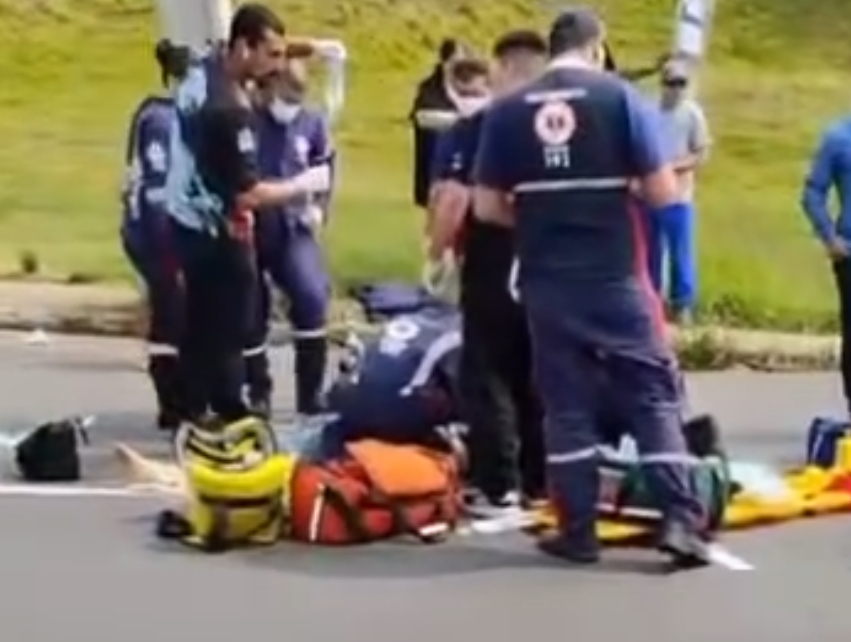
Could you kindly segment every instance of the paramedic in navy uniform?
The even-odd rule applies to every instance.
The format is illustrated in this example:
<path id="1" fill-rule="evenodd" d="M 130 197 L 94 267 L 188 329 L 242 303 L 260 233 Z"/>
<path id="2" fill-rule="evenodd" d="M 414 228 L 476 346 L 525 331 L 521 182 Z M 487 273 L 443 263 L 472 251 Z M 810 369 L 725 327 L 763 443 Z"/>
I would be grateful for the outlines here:
<path id="1" fill-rule="evenodd" d="M 174 92 L 177 117 L 166 190 L 168 213 L 174 219 L 175 239 L 185 287 L 185 320 L 179 351 L 183 390 L 186 395 L 186 417 L 196 422 L 210 410 L 224 422 L 239 420 L 250 414 L 242 396 L 243 378 L 242 351 L 247 338 L 256 290 L 256 273 L 253 240 L 253 216 L 261 207 L 277 205 L 318 188 L 305 178 L 260 181 L 257 161 L 254 115 L 245 89 L 247 82 L 256 81 L 282 68 L 285 57 L 284 25 L 271 10 L 260 4 L 243 4 L 234 14 L 227 43 L 194 66 Z"/>
<path id="2" fill-rule="evenodd" d="M 595 563 L 600 557 L 595 528 L 597 492 L 599 377 L 588 376 L 595 371 L 605 373 L 635 421 L 630 430 L 636 440 L 650 489 L 663 516 L 659 547 L 679 568 L 707 563 L 708 548 L 702 535 L 706 512 L 689 485 L 690 464 L 681 432 L 681 403 L 677 366 L 661 321 L 659 302 L 648 288 L 632 200 L 631 185 L 657 207 L 677 200 L 677 185 L 673 170 L 663 152 L 648 108 L 626 82 L 602 70 L 604 25 L 591 10 L 577 9 L 563 13 L 552 25 L 549 41 L 552 63 L 541 78 L 493 105 L 485 115 L 475 177 L 474 212 L 479 219 L 515 227 L 521 299 L 526 306 L 532 338 L 536 380 L 544 407 L 548 476 L 553 502 L 560 519 L 559 535 L 540 543 L 541 551 L 574 563 Z"/>
<path id="3" fill-rule="evenodd" d="M 272 383 L 266 346 L 271 302 L 265 276 L 287 297 L 289 319 L 293 329 L 295 371 L 296 411 L 301 418 L 319 414 L 327 359 L 326 323 L 331 291 L 331 282 L 319 236 L 326 217 L 329 193 L 303 196 L 262 214 L 256 220 L 257 247 L 261 272 L 260 307 L 246 354 L 246 373 L 252 407 L 263 415 L 269 415 Z M 266 79 L 260 86 L 261 111 L 258 115 L 258 159 L 262 176 L 272 178 L 292 178 L 315 167 L 325 166 L 331 175 L 334 155 L 328 119 L 323 112 L 307 104 L 308 83 L 306 66 L 301 59 L 291 59 L 285 70 Z"/>
<path id="4" fill-rule="evenodd" d="M 148 370 L 157 400 L 157 426 L 164 430 L 176 430 L 181 422 L 182 402 L 178 356 L 183 302 L 181 279 L 172 248 L 171 222 L 165 209 L 165 190 L 169 161 L 170 139 L 175 110 L 171 96 L 149 95 L 137 107 L 130 122 L 126 155 L 127 167 L 125 184 L 122 194 L 123 213 L 120 234 L 125 254 L 145 286 L 149 310 L 149 323 L 147 335 Z M 184 78 L 189 66 L 190 54 L 188 48 L 175 46 L 166 39 L 156 45 L 155 55 L 161 71 L 163 84 L 167 86 Z"/>

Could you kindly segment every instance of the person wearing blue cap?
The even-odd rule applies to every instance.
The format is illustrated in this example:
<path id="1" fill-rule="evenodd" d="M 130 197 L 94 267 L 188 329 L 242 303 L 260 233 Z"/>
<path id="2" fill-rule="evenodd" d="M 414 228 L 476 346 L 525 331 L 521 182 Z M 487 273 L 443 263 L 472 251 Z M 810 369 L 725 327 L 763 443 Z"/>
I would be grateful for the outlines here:
<path id="1" fill-rule="evenodd" d="M 604 25 L 591 10 L 577 9 L 564 12 L 552 25 L 549 38 L 551 61 L 547 72 L 530 85 L 496 103 L 485 113 L 475 173 L 474 212 L 479 219 L 514 227 L 519 270 L 518 289 L 527 312 L 532 340 L 536 381 L 544 410 L 548 476 L 552 502 L 561 518 L 558 536 L 540 542 L 541 551 L 574 563 L 594 563 L 600 558 L 595 528 L 598 493 L 599 425 L 602 380 L 607 382 L 627 412 L 651 491 L 663 516 L 659 546 L 679 568 L 706 564 L 710 550 L 705 540 L 706 511 L 690 485 L 692 464 L 682 436 L 681 394 L 677 364 L 665 331 L 660 302 L 649 285 L 633 190 L 654 207 L 661 207 L 679 198 L 675 171 L 664 153 L 654 112 L 628 83 L 603 70 Z"/>

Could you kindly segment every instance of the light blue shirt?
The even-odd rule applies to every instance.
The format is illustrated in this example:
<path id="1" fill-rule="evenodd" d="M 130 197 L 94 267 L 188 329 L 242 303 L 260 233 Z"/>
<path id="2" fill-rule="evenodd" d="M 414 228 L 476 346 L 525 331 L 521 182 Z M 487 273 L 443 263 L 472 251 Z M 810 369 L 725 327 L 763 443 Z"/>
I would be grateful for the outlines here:
<path id="1" fill-rule="evenodd" d="M 175 115 L 172 121 L 170 140 L 170 161 L 165 189 L 165 199 L 167 212 L 176 222 L 185 227 L 201 231 L 206 230 L 215 235 L 217 228 L 216 224 L 223 215 L 223 207 L 221 201 L 205 187 L 196 169 L 196 160 L 193 152 L 187 142 L 187 136 L 184 128 L 189 120 L 201 109 L 207 98 L 208 79 L 206 65 L 206 60 L 201 60 L 192 65 L 185 79 L 178 84 L 174 91 Z"/>
<path id="2" fill-rule="evenodd" d="M 851 242 L 851 116 L 832 124 L 823 135 L 820 143 L 812 158 L 810 169 L 805 180 L 801 200 L 801 204 L 815 234 L 823 243 L 827 243 L 837 236 L 846 241 Z M 829 194 L 835 187 L 838 198 L 838 211 L 835 216 L 829 212 Z"/>

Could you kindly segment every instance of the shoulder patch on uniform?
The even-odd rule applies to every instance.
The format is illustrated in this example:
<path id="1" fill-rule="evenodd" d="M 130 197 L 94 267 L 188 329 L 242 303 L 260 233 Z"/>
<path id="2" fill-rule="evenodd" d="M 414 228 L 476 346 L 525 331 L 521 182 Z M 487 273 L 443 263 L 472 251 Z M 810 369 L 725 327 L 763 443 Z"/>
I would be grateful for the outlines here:
<path id="1" fill-rule="evenodd" d="M 145 151 L 145 158 L 150 167 L 153 172 L 162 173 L 167 172 L 167 157 L 166 152 L 162 144 L 157 141 L 153 141 L 146 146 Z"/>
<path id="2" fill-rule="evenodd" d="M 309 155 L 310 149 L 310 142 L 305 136 L 296 136 L 293 142 L 294 147 L 297 158 L 302 162 L 306 161 Z"/>
<path id="3" fill-rule="evenodd" d="M 256 149 L 255 134 L 248 128 L 243 128 L 238 132 L 237 139 L 237 144 L 238 150 L 242 153 L 253 153 Z"/>
<path id="4" fill-rule="evenodd" d="M 542 144 L 550 146 L 558 146 L 566 144 L 572 137 L 576 129 L 576 119 L 574 111 L 568 103 L 560 100 L 543 102 L 536 112 L 534 122 L 535 132 Z"/>

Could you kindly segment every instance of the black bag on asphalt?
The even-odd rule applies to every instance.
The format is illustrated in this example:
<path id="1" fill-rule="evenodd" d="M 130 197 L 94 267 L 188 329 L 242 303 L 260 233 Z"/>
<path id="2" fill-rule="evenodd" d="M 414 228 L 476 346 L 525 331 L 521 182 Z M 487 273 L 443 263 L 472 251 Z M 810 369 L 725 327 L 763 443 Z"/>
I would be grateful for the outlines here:
<path id="1" fill-rule="evenodd" d="M 81 465 L 79 447 L 81 443 L 89 443 L 86 431 L 87 420 L 78 416 L 40 425 L 18 442 L 15 451 L 15 460 L 20 474 L 24 480 L 38 482 L 60 482 L 76 481 L 81 478 Z"/>

